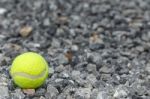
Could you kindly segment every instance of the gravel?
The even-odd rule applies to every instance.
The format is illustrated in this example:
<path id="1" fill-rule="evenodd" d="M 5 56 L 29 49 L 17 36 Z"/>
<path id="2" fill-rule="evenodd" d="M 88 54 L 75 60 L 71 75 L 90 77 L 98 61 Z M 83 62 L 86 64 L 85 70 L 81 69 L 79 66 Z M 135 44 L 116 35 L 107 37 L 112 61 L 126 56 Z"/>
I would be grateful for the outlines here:
<path id="1" fill-rule="evenodd" d="M 0 87 L 2 91 L 0 93 L 0 97 L 1 99 L 5 99 L 9 98 L 8 87 L 4 86 L 0 86 Z"/>
<path id="2" fill-rule="evenodd" d="M 44 96 L 48 99 L 56 99 L 56 97 L 59 93 L 57 89 L 58 88 L 56 88 L 53 86 L 49 84 L 47 87 L 47 89 L 46 96 Z"/>
<path id="3" fill-rule="evenodd" d="M 0 99 L 150 99 L 150 49 L 150 11 L 149 0 L 0 0 L 0 90 Z M 53 66 L 53 74 L 50 74 L 44 85 L 39 88 L 35 89 L 35 93 L 32 95 L 25 94 L 22 89 L 16 86 L 13 82 L 10 76 L 9 71 L 12 62 L 15 57 L 20 54 L 29 51 L 34 51 L 43 55 L 48 62 L 49 66 Z"/>

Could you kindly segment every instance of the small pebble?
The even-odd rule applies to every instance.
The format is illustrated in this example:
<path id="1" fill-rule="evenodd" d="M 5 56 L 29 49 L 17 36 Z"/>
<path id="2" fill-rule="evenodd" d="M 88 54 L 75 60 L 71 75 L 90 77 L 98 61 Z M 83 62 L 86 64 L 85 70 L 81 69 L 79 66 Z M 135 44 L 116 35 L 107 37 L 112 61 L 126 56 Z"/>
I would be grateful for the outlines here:
<path id="1" fill-rule="evenodd" d="M 128 96 L 129 92 L 127 89 L 127 88 L 124 87 L 120 85 L 120 86 L 117 87 L 113 96 L 115 98 L 124 98 Z"/>
<path id="2" fill-rule="evenodd" d="M 58 61 L 60 65 L 67 64 L 69 61 L 67 57 L 63 54 L 60 54 L 58 57 Z"/>
<path id="3" fill-rule="evenodd" d="M 19 32 L 22 37 L 26 37 L 30 35 L 33 29 L 31 26 L 25 26 L 21 28 Z"/>
<path id="4" fill-rule="evenodd" d="M 33 96 L 35 93 L 35 89 L 22 89 L 23 92 L 28 95 Z"/>
<path id="5" fill-rule="evenodd" d="M 0 90 L 1 88 L 0 94 L 0 98 L 3 99 L 8 99 L 9 97 L 9 91 L 7 86 L 4 86 L 0 85 Z"/>
<path id="6" fill-rule="evenodd" d="M 80 88 L 76 90 L 75 97 L 77 99 L 90 99 L 90 97 L 91 89 L 89 88 Z"/>
<path id="7" fill-rule="evenodd" d="M 47 91 L 45 96 L 46 98 L 47 99 L 56 99 L 56 98 L 59 93 L 57 89 L 53 86 L 49 84 L 47 87 Z"/>
<path id="8" fill-rule="evenodd" d="M 79 49 L 80 48 L 76 45 L 72 45 L 71 48 L 72 51 L 78 51 Z"/>
<path id="9" fill-rule="evenodd" d="M 4 8 L 0 8 L 0 15 L 4 14 L 7 10 Z"/>

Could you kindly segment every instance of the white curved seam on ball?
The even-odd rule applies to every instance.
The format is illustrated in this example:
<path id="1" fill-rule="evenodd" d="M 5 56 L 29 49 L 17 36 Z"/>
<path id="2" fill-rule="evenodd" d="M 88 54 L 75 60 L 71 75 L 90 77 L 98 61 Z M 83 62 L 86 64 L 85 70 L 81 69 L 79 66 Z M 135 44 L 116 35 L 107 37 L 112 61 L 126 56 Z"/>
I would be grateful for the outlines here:
<path id="1" fill-rule="evenodd" d="M 17 72 L 12 74 L 12 77 L 19 76 L 20 76 L 32 79 L 36 79 L 40 78 L 44 76 L 46 72 L 46 69 L 43 70 L 45 71 L 41 71 L 43 72 L 38 75 L 33 75 L 22 72 Z"/>

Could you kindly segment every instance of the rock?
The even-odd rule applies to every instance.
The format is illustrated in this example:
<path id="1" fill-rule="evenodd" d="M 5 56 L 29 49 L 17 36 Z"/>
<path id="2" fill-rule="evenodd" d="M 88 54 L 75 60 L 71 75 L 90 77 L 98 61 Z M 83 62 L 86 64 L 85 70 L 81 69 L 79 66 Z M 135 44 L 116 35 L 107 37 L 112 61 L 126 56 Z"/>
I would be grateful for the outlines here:
<path id="1" fill-rule="evenodd" d="M 142 52 L 144 51 L 144 47 L 142 46 L 137 46 L 136 49 L 137 51 Z"/>
<path id="2" fill-rule="evenodd" d="M 126 98 L 128 96 L 129 92 L 127 88 L 121 85 L 119 85 L 115 90 L 115 92 L 113 96 L 115 98 Z"/>
<path id="3" fill-rule="evenodd" d="M 0 86 L 0 90 L 1 88 L 0 95 L 0 99 L 8 99 L 9 97 L 9 91 L 7 86 L 1 85 Z"/>
<path id="4" fill-rule="evenodd" d="M 60 16 L 58 19 L 58 23 L 63 24 L 67 24 L 68 22 L 68 17 L 66 16 Z"/>
<path id="5" fill-rule="evenodd" d="M 63 54 L 61 54 L 58 56 L 58 60 L 59 64 L 67 64 L 69 62 L 68 58 Z"/>
<path id="6" fill-rule="evenodd" d="M 67 95 L 66 98 L 67 99 L 73 99 L 71 95 Z"/>
<path id="7" fill-rule="evenodd" d="M 70 77 L 68 73 L 67 72 L 63 72 L 60 74 L 62 78 L 66 79 Z"/>
<path id="8" fill-rule="evenodd" d="M 71 34 L 74 38 L 76 36 L 75 29 L 70 29 L 70 36 Z"/>
<path id="9" fill-rule="evenodd" d="M 74 70 L 74 72 L 73 70 L 71 75 L 73 80 L 78 83 L 78 84 L 82 86 L 86 86 L 87 82 L 87 81 L 81 78 L 81 74 L 80 71 L 78 71 Z"/>
<path id="10" fill-rule="evenodd" d="M 38 43 L 28 42 L 30 43 L 25 44 L 27 43 L 23 44 L 23 45 L 30 48 L 40 48 L 41 46 L 42 45 Z"/>
<path id="11" fill-rule="evenodd" d="M 150 75 L 150 64 L 148 63 L 145 69 Z"/>
<path id="12" fill-rule="evenodd" d="M 7 80 L 6 75 L 0 74 L 0 86 L 7 86 L 8 84 L 8 78 Z"/>
<path id="13" fill-rule="evenodd" d="M 6 36 L 1 34 L 0 35 L 0 42 L 3 42 L 4 39 L 6 39 Z"/>
<path id="14" fill-rule="evenodd" d="M 9 80 L 8 83 L 8 89 L 12 91 L 16 89 L 16 85 L 15 87 L 13 80 Z"/>
<path id="15" fill-rule="evenodd" d="M 56 99 L 74 99 L 73 97 L 74 97 L 75 88 L 72 86 L 67 86 L 66 85 L 65 90 L 63 90 L 61 94 L 60 95 L 59 97 L 58 95 L 58 98 Z M 60 97 L 60 96 L 62 96 L 62 98 Z"/>
<path id="16" fill-rule="evenodd" d="M 42 96 L 38 99 L 46 99 L 46 98 Z"/>
<path id="17" fill-rule="evenodd" d="M 33 28 L 30 26 L 25 26 L 21 28 L 19 32 L 22 37 L 25 37 L 30 36 L 28 35 L 32 32 Z"/>
<path id="18" fill-rule="evenodd" d="M 68 83 L 72 85 L 74 85 L 75 84 L 73 80 L 68 80 Z"/>
<path id="19" fill-rule="evenodd" d="M 105 66 L 101 67 L 99 70 L 99 72 L 104 73 L 112 73 L 113 71 L 113 69 L 109 67 Z"/>
<path id="20" fill-rule="evenodd" d="M 48 68 L 49 72 L 49 75 L 52 75 L 54 72 L 54 67 L 49 66 L 51 67 Z"/>
<path id="21" fill-rule="evenodd" d="M 89 46 L 91 50 L 96 50 L 104 48 L 104 42 L 103 41 L 98 34 L 94 33 L 93 33 L 89 40 L 90 45 Z"/>
<path id="22" fill-rule="evenodd" d="M 47 91 L 45 95 L 46 99 L 56 99 L 56 98 L 59 93 L 58 91 L 53 85 L 49 84 L 47 87 Z"/>
<path id="23" fill-rule="evenodd" d="M 140 82 L 142 80 L 138 80 L 134 82 L 133 82 L 130 87 L 131 87 L 132 92 L 136 92 L 136 94 L 140 96 L 144 94 L 145 92 L 146 94 L 147 88 L 146 90 L 146 86 L 142 86 Z"/>
<path id="24" fill-rule="evenodd" d="M 20 90 L 22 89 L 15 89 L 15 92 L 11 94 L 11 97 L 14 99 L 24 99 L 25 97 L 24 93 Z"/>
<path id="25" fill-rule="evenodd" d="M 60 41 L 58 39 L 54 38 L 52 40 L 51 46 L 55 48 L 59 48 L 60 46 Z"/>
<path id="26" fill-rule="evenodd" d="M 72 51 L 76 51 L 75 52 L 79 50 L 79 47 L 76 45 L 72 45 L 71 48 Z"/>
<path id="27" fill-rule="evenodd" d="M 98 92 L 99 92 L 97 88 L 94 88 L 91 93 L 90 99 L 96 99 L 97 97 Z"/>
<path id="28" fill-rule="evenodd" d="M 87 67 L 87 71 L 90 72 L 96 73 L 97 69 L 96 71 L 96 65 L 94 64 L 88 64 Z"/>
<path id="29" fill-rule="evenodd" d="M 74 67 L 81 70 L 85 68 L 83 67 L 86 67 L 88 63 L 86 62 L 80 62 Z"/>
<path id="30" fill-rule="evenodd" d="M 35 89 L 22 89 L 22 91 L 26 94 L 31 96 L 35 95 Z"/>
<path id="31" fill-rule="evenodd" d="M 6 63 L 5 58 L 6 57 L 2 54 L 0 54 L 0 66 L 2 66 Z"/>
<path id="32" fill-rule="evenodd" d="M 99 91 L 101 92 L 98 92 L 98 94 L 96 98 L 97 99 L 112 99 L 108 96 L 107 92 L 103 91 Z"/>
<path id="33" fill-rule="evenodd" d="M 37 9 L 41 7 L 42 3 L 41 1 L 36 1 L 38 2 L 34 2 L 34 4 L 33 4 L 35 9 Z"/>
<path id="34" fill-rule="evenodd" d="M 64 79 L 58 78 L 56 80 L 55 78 L 55 83 L 59 83 L 63 82 Z"/>
<path id="35" fill-rule="evenodd" d="M 50 26 L 50 22 L 49 18 L 45 18 L 43 22 L 43 26 Z"/>
<path id="36" fill-rule="evenodd" d="M 96 50 L 103 49 L 105 47 L 103 43 L 102 44 L 96 43 L 94 44 L 90 44 L 89 47 L 91 50 Z"/>
<path id="37" fill-rule="evenodd" d="M 95 52 L 96 53 L 87 53 L 87 57 L 88 61 L 93 63 L 97 65 L 100 65 L 102 63 L 102 59 L 100 54 Z"/>
<path id="38" fill-rule="evenodd" d="M 56 33 L 57 36 L 61 36 L 65 34 L 65 31 L 61 28 L 57 28 Z"/>
<path id="39" fill-rule="evenodd" d="M 101 79 L 104 81 L 110 81 L 111 77 L 111 74 L 101 74 Z"/>
<path id="40" fill-rule="evenodd" d="M 131 28 L 136 28 L 144 26 L 143 25 L 141 21 L 142 20 L 138 20 L 134 21 L 134 22 L 129 24 L 129 26 L 133 27 Z"/>
<path id="41" fill-rule="evenodd" d="M 63 94 L 59 94 L 57 98 L 58 99 L 66 99 L 66 96 Z"/>
<path id="42" fill-rule="evenodd" d="M 40 98 L 36 96 L 36 97 L 31 98 L 33 99 L 40 99 Z M 30 98 L 29 96 L 27 99 Z"/>
<path id="43" fill-rule="evenodd" d="M 4 8 L 0 8 L 0 15 L 3 15 L 7 10 Z"/>
<path id="44" fill-rule="evenodd" d="M 72 78 L 75 79 L 79 78 L 80 76 L 80 71 L 73 70 L 71 76 L 72 74 Z"/>
<path id="45" fill-rule="evenodd" d="M 96 77 L 92 74 L 90 74 L 87 76 L 87 80 L 93 85 L 95 85 L 96 81 L 97 81 Z"/>
<path id="46" fill-rule="evenodd" d="M 76 90 L 75 95 L 75 99 L 90 99 L 91 92 L 91 88 L 80 88 Z"/>
<path id="47" fill-rule="evenodd" d="M 61 72 L 66 69 L 65 68 L 63 65 L 59 65 L 59 66 L 55 68 L 55 72 Z"/>
<path id="48" fill-rule="evenodd" d="M 41 96 L 45 94 L 46 92 L 47 91 L 43 88 L 38 88 L 36 91 L 36 95 L 40 95 Z"/>

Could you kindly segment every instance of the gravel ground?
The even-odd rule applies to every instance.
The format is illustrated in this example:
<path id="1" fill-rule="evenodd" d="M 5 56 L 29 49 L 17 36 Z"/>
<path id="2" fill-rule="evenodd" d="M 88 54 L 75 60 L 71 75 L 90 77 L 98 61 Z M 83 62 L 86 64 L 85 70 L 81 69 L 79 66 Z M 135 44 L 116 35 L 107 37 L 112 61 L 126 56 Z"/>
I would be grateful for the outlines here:
<path id="1" fill-rule="evenodd" d="M 0 0 L 0 90 L 0 99 L 150 99 L 150 0 Z M 34 51 L 44 56 L 50 65 L 54 68 L 54 73 L 50 75 L 45 84 L 36 90 L 31 90 L 26 92 L 14 85 L 9 73 L 10 66 L 15 56 L 28 51 Z"/>

